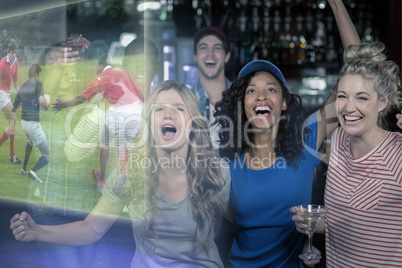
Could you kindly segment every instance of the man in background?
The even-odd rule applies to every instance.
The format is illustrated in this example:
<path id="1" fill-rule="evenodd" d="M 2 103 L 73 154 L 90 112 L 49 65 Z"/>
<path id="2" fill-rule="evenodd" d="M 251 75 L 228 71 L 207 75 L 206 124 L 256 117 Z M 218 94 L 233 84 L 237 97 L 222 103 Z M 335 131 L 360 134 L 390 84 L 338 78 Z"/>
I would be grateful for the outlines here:
<path id="1" fill-rule="evenodd" d="M 231 83 L 225 76 L 225 65 L 229 60 L 231 55 L 230 50 L 230 43 L 225 33 L 220 28 L 213 26 L 208 26 L 197 31 L 193 38 L 194 42 L 193 47 L 193 57 L 199 69 L 199 79 L 192 89 L 193 92 L 200 101 L 201 106 L 205 116 L 209 121 L 213 120 L 213 114 L 215 103 L 221 100 L 223 91 L 230 87 Z"/>
<path id="2" fill-rule="evenodd" d="M 230 43 L 225 33 L 220 28 L 213 26 L 208 26 L 197 31 L 193 38 L 194 42 L 193 47 L 193 57 L 198 66 L 199 74 L 199 79 L 192 89 L 191 89 L 199 101 L 205 117 L 211 125 L 214 119 L 213 114 L 216 102 L 221 100 L 223 91 L 231 86 L 231 82 L 225 76 L 225 65 L 229 60 L 231 55 L 230 48 Z M 222 222 L 220 230 L 215 239 L 218 248 L 224 265 L 228 266 L 228 254 L 230 250 L 235 230 L 234 226 L 230 222 L 224 218 Z M 218 147 L 218 134 L 219 126 L 215 125 L 210 128 L 212 142 L 217 149 Z"/>

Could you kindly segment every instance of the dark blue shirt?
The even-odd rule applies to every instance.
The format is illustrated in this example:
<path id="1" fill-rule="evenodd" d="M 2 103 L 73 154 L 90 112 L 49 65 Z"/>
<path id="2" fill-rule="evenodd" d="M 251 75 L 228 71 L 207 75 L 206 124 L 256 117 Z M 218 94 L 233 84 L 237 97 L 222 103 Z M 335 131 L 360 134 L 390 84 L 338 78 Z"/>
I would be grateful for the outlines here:
<path id="1" fill-rule="evenodd" d="M 17 108 L 21 102 L 22 104 L 22 110 L 21 119 L 27 121 L 35 121 L 39 122 L 39 114 L 40 108 L 39 97 L 43 95 L 43 85 L 41 81 L 35 78 L 31 78 L 25 82 L 21 87 L 16 96 L 13 106 Z"/>

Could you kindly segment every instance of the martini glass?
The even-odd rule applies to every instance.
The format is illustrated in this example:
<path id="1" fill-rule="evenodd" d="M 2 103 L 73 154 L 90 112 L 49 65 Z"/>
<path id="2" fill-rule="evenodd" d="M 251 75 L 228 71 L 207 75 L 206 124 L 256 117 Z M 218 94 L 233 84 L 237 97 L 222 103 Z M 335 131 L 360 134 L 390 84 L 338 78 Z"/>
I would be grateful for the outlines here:
<path id="1" fill-rule="evenodd" d="M 307 252 L 299 255 L 298 257 L 303 260 L 312 261 L 321 259 L 321 255 L 317 254 L 313 251 L 312 242 L 313 235 L 316 230 L 324 218 L 327 211 L 325 207 L 321 205 L 309 204 L 299 205 L 295 206 L 297 211 L 297 215 L 304 218 L 304 223 L 309 227 L 307 228 L 308 234 L 309 244 L 309 248 Z"/>

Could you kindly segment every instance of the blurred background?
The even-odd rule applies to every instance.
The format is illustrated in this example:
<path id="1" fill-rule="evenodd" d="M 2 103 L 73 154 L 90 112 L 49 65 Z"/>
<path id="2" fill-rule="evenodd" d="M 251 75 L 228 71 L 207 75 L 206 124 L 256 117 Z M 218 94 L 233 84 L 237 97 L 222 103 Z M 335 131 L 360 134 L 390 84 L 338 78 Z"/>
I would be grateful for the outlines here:
<path id="1" fill-rule="evenodd" d="M 210 25 L 219 26 L 226 32 L 231 42 L 232 57 L 226 69 L 227 77 L 233 80 L 242 66 L 253 59 L 266 59 L 272 61 L 281 68 L 292 90 L 302 96 L 305 105 L 312 109 L 322 104 L 328 91 L 332 87 L 341 63 L 342 47 L 332 12 L 326 0 L 154 0 L 150 1 L 128 0 L 71 1 L 67 0 L 21 0 L 11 1 L 1 0 L 0 23 L 0 54 L 5 55 L 9 38 L 15 38 L 19 44 L 20 48 L 18 57 L 20 64 L 32 64 L 46 46 L 65 40 L 72 34 L 81 34 L 92 43 L 85 56 L 89 59 L 96 57 L 101 51 L 107 52 L 115 68 L 121 65 L 125 46 L 136 36 L 144 35 L 157 44 L 160 52 L 160 71 L 153 84 L 166 79 L 175 79 L 192 86 L 198 78 L 197 68 L 193 61 L 192 55 L 193 35 L 199 28 Z M 401 34 L 401 0 L 343 0 L 363 41 L 370 42 L 379 40 L 385 42 L 389 50 L 389 58 L 401 65 Z"/>
<path id="2" fill-rule="evenodd" d="M 264 59 L 272 61 L 281 69 L 291 90 L 300 95 L 306 108 L 312 111 L 323 104 L 337 77 L 342 61 L 343 50 L 337 27 L 331 10 L 326 0 L 154 0 L 150 1 L 128 0 L 100 0 L 90 1 L 68 0 L 0 0 L 0 57 L 6 56 L 9 41 L 12 37 L 18 42 L 19 87 L 27 80 L 29 66 L 37 61 L 44 65 L 40 80 L 44 83 L 45 92 L 50 94 L 52 102 L 57 98 L 66 100 L 83 91 L 95 76 L 95 61 L 98 56 L 107 53 L 114 67 L 122 67 L 125 47 L 135 38 L 145 36 L 157 45 L 159 52 L 158 71 L 152 83 L 153 87 L 163 80 L 175 79 L 192 87 L 198 79 L 198 70 L 193 58 L 193 37 L 196 31 L 202 27 L 212 25 L 222 28 L 231 42 L 231 58 L 225 69 L 227 77 L 233 81 L 241 68 L 252 59 Z M 60 209 L 63 216 L 82 214 L 92 209 L 100 195 L 89 171 L 99 166 L 98 129 L 105 112 L 101 103 L 96 110 L 85 106 L 69 119 L 66 109 L 56 115 L 52 112 L 41 112 L 41 123 L 51 147 L 52 162 L 39 174 L 64 191 L 54 199 L 40 200 Z M 7 159 L 8 145 L 0 148 L 0 166 L 2 183 L 0 187 L 0 230 L 0 267 L 43 267 L 43 262 L 35 245 L 16 242 L 9 230 L 9 219 L 16 213 L 26 209 L 26 200 L 37 202 L 37 185 L 19 174 L 19 166 L 11 166 Z M 402 66 L 401 0 L 343 0 L 363 42 L 382 41 L 387 45 L 389 58 Z M 94 267 L 110 267 L 118 259 L 128 265 L 134 252 L 130 223 L 122 222 L 111 229 L 104 239 L 95 245 L 96 257 Z M 91 44 L 80 52 L 80 64 L 64 65 L 55 65 L 52 49 L 65 44 L 71 37 L 87 39 Z M 315 203 L 322 203 L 325 181 L 326 165 L 324 161 L 318 168 L 314 192 L 318 194 L 312 198 Z M 21 159 L 24 153 L 26 140 L 21 128 L 19 111 L 17 111 L 16 152 Z M 75 137 L 95 145 L 82 148 L 73 146 L 66 131 L 81 129 L 84 135 Z M 1 132 L 6 126 L 6 119 L 1 115 L 0 125 Z M 109 166 L 119 166 L 116 156 Z M 39 152 L 35 149 L 31 158 L 37 159 Z M 11 90 L 11 100 L 15 99 L 15 91 Z M 68 118 L 71 125 L 65 125 Z M 326 266 L 324 261 L 320 267 Z"/>

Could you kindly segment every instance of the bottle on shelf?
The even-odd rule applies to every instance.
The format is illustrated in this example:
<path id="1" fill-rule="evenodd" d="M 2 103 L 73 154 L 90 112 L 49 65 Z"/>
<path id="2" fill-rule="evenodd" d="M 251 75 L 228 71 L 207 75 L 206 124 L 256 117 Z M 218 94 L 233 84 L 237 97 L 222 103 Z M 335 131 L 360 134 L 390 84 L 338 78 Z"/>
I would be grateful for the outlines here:
<path id="1" fill-rule="evenodd" d="M 292 48 L 291 23 L 292 19 L 290 16 L 290 5 L 286 6 L 286 15 L 284 19 L 284 26 L 280 32 L 280 39 L 282 50 L 281 63 L 284 64 L 289 64 L 293 63 L 294 58 L 294 45 Z"/>
<path id="2" fill-rule="evenodd" d="M 312 15 L 312 10 L 308 9 L 307 12 L 306 21 L 304 30 L 304 34 L 306 37 L 307 42 L 306 47 L 306 63 L 307 63 L 311 64 L 316 62 L 315 48 L 313 44 L 312 45 L 312 41 L 314 37 L 314 29 L 313 25 L 314 19 Z"/>
<path id="3" fill-rule="evenodd" d="M 317 20 L 317 28 L 315 32 L 315 34 L 313 38 L 312 43 L 314 45 L 315 53 L 315 60 L 318 64 L 324 62 L 325 58 L 326 50 L 326 30 L 325 25 L 323 21 L 323 15 L 322 13 L 318 13 L 316 18 Z"/>
<path id="4" fill-rule="evenodd" d="M 306 50 L 307 48 L 307 41 L 303 33 L 303 17 L 300 15 L 296 17 L 296 34 L 297 40 L 295 41 L 295 45 L 297 53 L 296 62 L 299 65 L 305 64 L 307 60 Z"/>
<path id="5" fill-rule="evenodd" d="M 263 13 L 264 15 L 262 21 L 263 19 L 263 38 L 261 46 L 261 51 L 260 55 L 261 59 L 272 61 L 272 57 L 271 53 L 272 47 L 271 48 L 272 40 L 272 33 L 270 30 L 270 22 L 271 20 L 269 14 L 269 9 L 270 8 L 266 7 Z"/>
<path id="6" fill-rule="evenodd" d="M 338 54 L 336 48 L 334 27 L 333 26 L 334 22 L 334 18 L 330 16 L 326 16 L 326 20 L 327 40 L 326 41 L 327 47 L 325 57 L 326 62 L 329 63 L 336 63 L 338 60 Z"/>
<path id="7" fill-rule="evenodd" d="M 272 57 L 273 63 L 277 65 L 281 64 L 282 60 L 282 44 L 280 38 L 280 25 L 281 19 L 279 14 L 279 10 L 276 10 L 275 13 L 273 20 L 274 27 L 274 31 L 272 40 L 271 45 Z"/>

